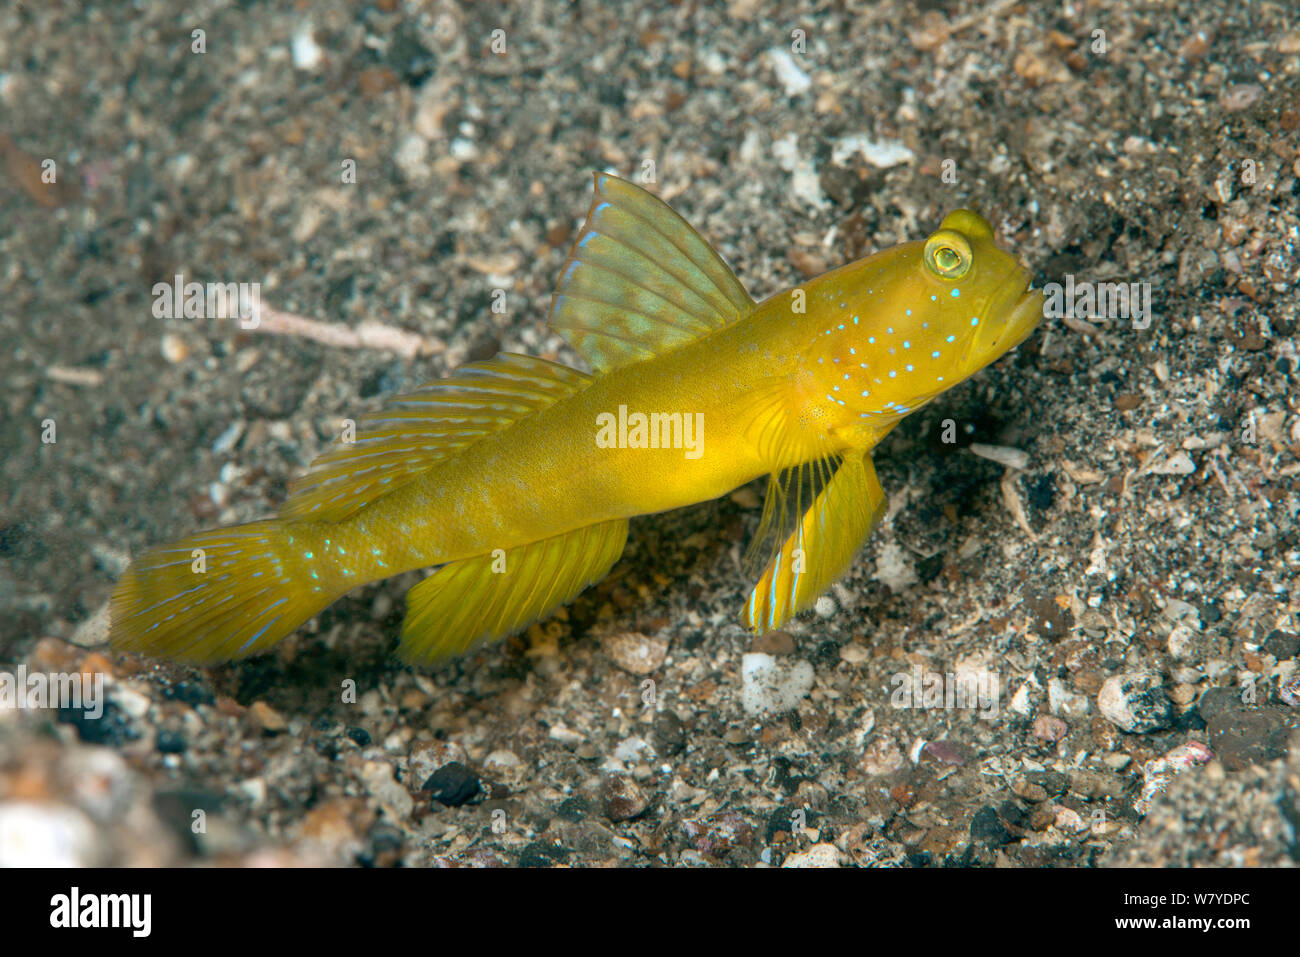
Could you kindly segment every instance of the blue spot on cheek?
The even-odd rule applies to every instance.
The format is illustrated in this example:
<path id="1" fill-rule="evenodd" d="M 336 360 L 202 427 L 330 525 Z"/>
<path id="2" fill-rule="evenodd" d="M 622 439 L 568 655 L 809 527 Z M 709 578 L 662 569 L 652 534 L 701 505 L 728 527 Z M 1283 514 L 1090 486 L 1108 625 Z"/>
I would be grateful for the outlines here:
<path id="1" fill-rule="evenodd" d="M 958 298 L 960 295 L 960 288 L 955 287 L 951 290 L 951 294 L 953 298 Z"/>
<path id="2" fill-rule="evenodd" d="M 979 321 L 978 317 L 971 317 L 971 327 L 977 326 Z"/>
<path id="3" fill-rule="evenodd" d="M 936 359 L 940 357 L 940 352 L 936 350 L 936 351 L 932 352 L 932 358 Z"/>
<path id="4" fill-rule="evenodd" d="M 955 336 L 953 335 L 949 335 L 946 340 L 949 344 L 955 342 Z"/>

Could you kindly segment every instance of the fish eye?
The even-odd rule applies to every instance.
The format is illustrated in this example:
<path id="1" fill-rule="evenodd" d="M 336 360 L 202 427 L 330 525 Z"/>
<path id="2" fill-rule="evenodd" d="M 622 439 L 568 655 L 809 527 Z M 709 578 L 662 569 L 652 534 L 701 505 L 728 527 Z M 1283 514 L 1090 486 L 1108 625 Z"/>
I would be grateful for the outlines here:
<path id="1" fill-rule="evenodd" d="M 924 260 L 928 269 L 940 278 L 949 279 L 959 279 L 969 271 L 972 260 L 970 245 L 961 234 L 953 230 L 939 230 L 927 240 L 924 251 Z"/>

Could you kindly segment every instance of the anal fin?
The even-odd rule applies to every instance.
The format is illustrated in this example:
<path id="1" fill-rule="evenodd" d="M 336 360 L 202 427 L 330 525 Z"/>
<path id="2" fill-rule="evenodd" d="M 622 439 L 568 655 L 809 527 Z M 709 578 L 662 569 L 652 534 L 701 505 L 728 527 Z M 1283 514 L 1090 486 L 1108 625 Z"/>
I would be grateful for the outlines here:
<path id="1" fill-rule="evenodd" d="M 767 565 L 750 595 L 744 614 L 747 626 L 760 633 L 777 628 L 800 611 L 810 606 L 845 571 L 884 513 L 887 502 L 870 458 L 862 453 L 847 455 L 799 521 L 798 525 L 780 546 Z"/>
<path id="2" fill-rule="evenodd" d="M 628 525 L 626 518 L 599 523 L 525 545 L 449 563 L 408 591 L 399 654 L 407 663 L 426 665 L 464 653 L 482 644 L 516 632 L 534 620 L 575 598 L 586 586 L 604 577 L 618 560 L 626 544 Z"/>

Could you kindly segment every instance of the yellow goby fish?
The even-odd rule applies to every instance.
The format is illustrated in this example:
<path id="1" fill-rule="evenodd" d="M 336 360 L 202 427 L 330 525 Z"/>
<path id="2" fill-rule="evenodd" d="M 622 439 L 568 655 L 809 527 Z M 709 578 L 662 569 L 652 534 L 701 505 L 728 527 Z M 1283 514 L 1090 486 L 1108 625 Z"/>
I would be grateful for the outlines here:
<path id="1" fill-rule="evenodd" d="M 955 210 L 928 239 L 891 247 L 756 304 L 714 249 L 662 201 L 629 182 L 598 173 L 593 204 L 555 291 L 549 320 L 594 370 L 592 375 L 540 358 L 508 353 L 464 367 L 359 419 L 355 442 L 335 444 L 294 484 L 278 518 L 207 532 L 143 553 L 129 568 L 111 595 L 111 636 L 116 649 L 210 664 L 264 652 L 345 593 L 363 584 L 417 568 L 442 566 L 409 590 L 399 652 L 408 663 L 428 664 L 512 633 L 568 601 L 610 571 L 625 547 L 630 517 L 708 501 L 766 474 L 772 475 L 759 529 L 745 561 L 758 577 L 742 617 L 756 631 L 772 630 L 809 605 L 843 573 L 884 512 L 885 498 L 868 453 L 903 417 L 1024 341 L 1042 317 L 1042 293 L 1031 289 L 1029 272 L 996 245 L 990 225 L 973 211 Z"/>

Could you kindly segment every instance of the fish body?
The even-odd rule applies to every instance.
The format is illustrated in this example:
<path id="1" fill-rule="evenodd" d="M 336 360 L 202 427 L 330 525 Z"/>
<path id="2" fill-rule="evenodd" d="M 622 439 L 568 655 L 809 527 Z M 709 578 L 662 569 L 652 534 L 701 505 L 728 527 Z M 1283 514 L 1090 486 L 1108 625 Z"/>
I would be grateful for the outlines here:
<path id="1" fill-rule="evenodd" d="M 989 224 L 972 211 L 954 211 L 928 239 L 894 246 L 755 304 L 716 252 L 661 201 L 628 182 L 598 174 L 595 200 L 556 290 L 550 320 L 593 368 L 592 375 L 538 358 L 504 354 L 393 400 L 360 421 L 355 442 L 335 444 L 297 481 L 278 518 L 199 534 L 137 558 L 113 592 L 111 634 L 117 648 L 210 664 L 264 651 L 351 588 L 413 569 L 442 566 L 409 592 L 400 653 L 412 663 L 431 663 L 519 629 L 607 574 L 625 546 L 629 518 L 714 499 L 763 475 L 772 475 L 760 529 L 746 561 L 758 578 L 743 617 L 756 632 L 774 628 L 814 601 L 845 569 L 882 515 L 884 499 L 868 453 L 900 419 L 1023 341 L 1042 316 L 1042 294 L 1031 290 L 1028 271 L 995 244 Z"/>

